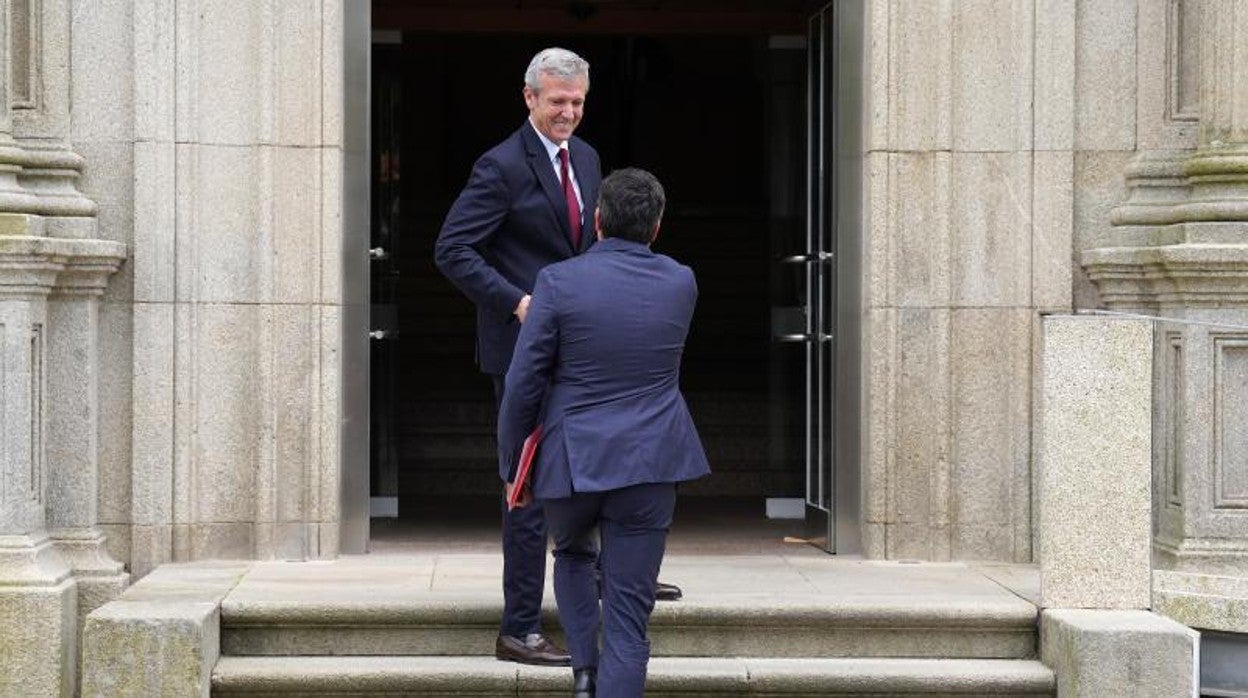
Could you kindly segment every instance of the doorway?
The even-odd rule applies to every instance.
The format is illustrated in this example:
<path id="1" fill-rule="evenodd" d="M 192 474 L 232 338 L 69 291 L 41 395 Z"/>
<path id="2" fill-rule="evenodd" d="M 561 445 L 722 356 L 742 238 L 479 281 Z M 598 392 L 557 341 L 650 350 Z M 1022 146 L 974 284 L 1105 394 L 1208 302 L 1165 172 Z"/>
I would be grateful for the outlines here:
<path id="1" fill-rule="evenodd" d="M 612 3 L 632 18 L 595 25 L 590 3 L 478 3 L 474 11 L 375 1 L 372 64 L 372 251 L 373 337 L 371 348 L 371 480 L 375 507 L 374 536 L 403 535 L 446 517 L 497 525 L 493 400 L 489 380 L 474 367 L 473 307 L 432 265 L 432 247 L 443 217 L 477 157 L 523 123 L 526 114 L 519 91 L 527 59 L 542 48 L 555 44 L 576 51 L 591 63 L 591 91 L 579 134 L 599 150 L 605 172 L 628 165 L 645 166 L 664 182 L 669 202 L 658 250 L 695 269 L 701 292 L 683 363 L 682 384 L 715 473 L 682 489 L 682 508 L 704 521 L 765 521 L 767 499 L 794 503 L 809 498 L 808 355 L 800 344 L 776 340 L 802 330 L 806 315 L 806 272 L 780 262 L 808 245 L 808 23 L 813 3 L 739 3 L 735 14 L 702 2 Z M 537 30 L 557 14 L 566 34 Z"/>

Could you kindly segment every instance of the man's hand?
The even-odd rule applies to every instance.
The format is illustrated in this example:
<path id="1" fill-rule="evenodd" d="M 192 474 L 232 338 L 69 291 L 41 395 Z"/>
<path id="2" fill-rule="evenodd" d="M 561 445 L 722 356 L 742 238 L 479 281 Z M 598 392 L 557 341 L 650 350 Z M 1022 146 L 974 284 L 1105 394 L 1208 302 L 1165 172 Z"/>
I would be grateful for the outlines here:
<path id="1" fill-rule="evenodd" d="M 523 486 L 519 496 L 516 501 L 515 508 L 523 508 L 532 502 L 531 486 L 526 482 Z M 513 489 L 515 487 L 514 483 L 508 482 L 505 485 L 505 494 L 507 501 L 510 501 Z"/>
<path id="2" fill-rule="evenodd" d="M 521 323 L 523 323 L 526 317 L 531 297 L 530 295 L 526 294 L 521 299 L 515 310 L 513 312 Z"/>

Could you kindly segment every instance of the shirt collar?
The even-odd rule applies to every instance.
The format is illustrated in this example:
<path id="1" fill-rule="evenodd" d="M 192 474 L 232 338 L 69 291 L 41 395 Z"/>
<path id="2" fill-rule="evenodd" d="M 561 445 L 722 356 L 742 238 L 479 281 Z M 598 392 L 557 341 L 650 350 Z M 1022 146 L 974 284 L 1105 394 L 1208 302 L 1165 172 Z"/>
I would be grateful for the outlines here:
<path id="1" fill-rule="evenodd" d="M 652 250 L 649 244 L 613 237 L 606 237 L 595 241 L 589 250 L 596 252 L 621 251 L 639 251 L 651 254 Z"/>
<path id="2" fill-rule="evenodd" d="M 537 128 L 530 116 L 529 123 L 537 135 L 544 146 L 548 154 L 548 159 L 552 161 L 556 158 L 559 150 L 568 147 L 567 141 L 557 144 L 551 140 Z"/>

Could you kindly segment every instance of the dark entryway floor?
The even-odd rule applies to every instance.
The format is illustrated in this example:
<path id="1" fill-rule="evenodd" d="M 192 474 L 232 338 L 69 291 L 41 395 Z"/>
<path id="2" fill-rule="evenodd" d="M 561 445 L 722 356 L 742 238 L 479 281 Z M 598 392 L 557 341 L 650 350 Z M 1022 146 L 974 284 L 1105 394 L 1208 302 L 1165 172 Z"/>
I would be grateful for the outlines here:
<path id="1" fill-rule="evenodd" d="M 768 520 L 764 513 L 764 501 L 760 498 L 688 497 L 679 500 L 668 544 L 668 553 L 683 555 L 826 555 L 823 551 L 804 542 L 804 523 L 799 520 Z M 476 497 L 404 498 L 401 503 L 401 519 L 372 519 L 370 550 L 375 553 L 435 553 L 496 551 L 500 549 L 498 502 L 494 498 Z"/>

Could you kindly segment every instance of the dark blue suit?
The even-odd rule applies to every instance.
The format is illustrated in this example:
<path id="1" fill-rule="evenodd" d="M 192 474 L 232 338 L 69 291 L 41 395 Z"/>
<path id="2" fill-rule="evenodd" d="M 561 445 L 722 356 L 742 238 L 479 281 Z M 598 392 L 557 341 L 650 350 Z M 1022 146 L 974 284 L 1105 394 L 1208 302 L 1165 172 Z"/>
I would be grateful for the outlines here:
<path id="1" fill-rule="evenodd" d="M 539 275 L 508 375 L 499 417 L 500 475 L 509 480 L 524 436 L 541 420 L 545 430 L 533 468 L 533 495 L 545 509 L 555 546 L 555 590 L 574 668 L 598 667 L 598 696 L 640 696 L 650 649 L 646 633 L 675 497 L 675 484 L 709 474 L 707 459 L 679 387 L 681 359 L 698 292 L 692 270 L 638 243 L 607 237 L 580 257 L 547 267 Z M 603 650 L 598 652 L 599 604 L 593 569 L 597 552 L 592 533 L 596 525 L 601 533 Z"/>
<path id="2" fill-rule="evenodd" d="M 435 245 L 435 261 L 441 272 L 477 306 L 477 359 L 482 372 L 502 376 L 507 370 L 520 325 L 513 313 L 523 296 L 531 292 L 538 272 L 547 265 L 564 260 L 588 248 L 593 241 L 592 222 L 602 173 L 598 153 L 586 142 L 574 136 L 569 141 L 570 160 L 583 200 L 581 246 L 575 251 L 571 244 L 566 199 L 545 147 L 531 124 L 526 121 L 515 133 L 480 157 L 473 167 L 468 182 L 449 211 Z"/>
<path id="3" fill-rule="evenodd" d="M 435 245 L 435 260 L 439 269 L 477 306 L 477 361 L 482 371 L 494 377 L 496 399 L 502 399 L 502 375 L 506 372 L 521 324 L 513 314 L 522 297 L 532 291 L 538 272 L 547 265 L 570 258 L 591 245 L 593 212 L 601 179 L 600 162 L 596 151 L 586 142 L 573 136 L 568 145 L 572 168 L 582 196 L 582 237 L 580 249 L 572 249 L 567 206 L 558 175 L 535 129 L 527 120 L 517 131 L 479 158 L 472 170 L 469 181 L 449 211 Z M 540 507 L 529 507 L 504 514 L 503 535 L 505 605 L 500 634 L 518 636 L 539 632 L 546 554 L 546 524 Z"/>

